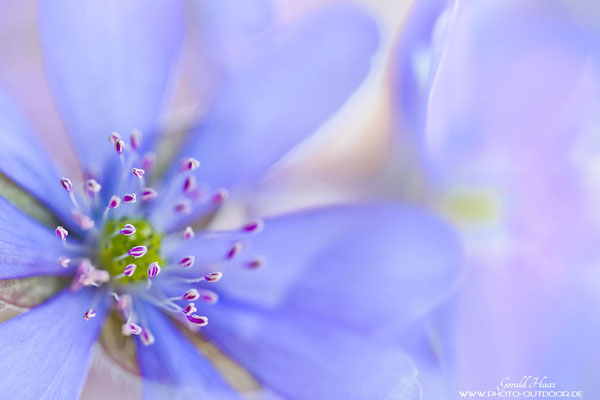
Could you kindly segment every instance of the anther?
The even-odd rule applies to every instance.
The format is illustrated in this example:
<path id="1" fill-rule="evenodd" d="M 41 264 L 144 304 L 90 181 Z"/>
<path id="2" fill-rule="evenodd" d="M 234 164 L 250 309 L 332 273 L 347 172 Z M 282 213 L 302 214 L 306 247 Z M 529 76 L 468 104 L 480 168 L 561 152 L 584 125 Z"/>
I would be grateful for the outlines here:
<path id="1" fill-rule="evenodd" d="M 134 335 L 138 335 L 142 332 L 142 328 L 137 324 L 133 322 L 129 321 L 122 325 L 122 327 L 121 331 L 123 335 L 128 336 Z"/>
<path id="2" fill-rule="evenodd" d="M 199 291 L 193 288 L 185 292 L 181 299 L 188 301 L 192 301 L 197 300 L 200 296 Z"/>
<path id="3" fill-rule="evenodd" d="M 148 346 L 153 344 L 155 341 L 155 339 L 151 332 L 147 328 L 143 328 L 141 333 L 139 336 L 141 341 L 144 346 Z"/>
<path id="4" fill-rule="evenodd" d="M 93 308 L 89 308 L 84 314 L 84 319 L 86 320 L 90 320 L 92 318 L 96 316 L 96 314 Z"/>
<path id="5" fill-rule="evenodd" d="M 132 203 L 132 204 L 136 202 L 136 194 L 134 193 L 128 193 L 123 196 L 123 201 L 126 203 Z"/>
<path id="6" fill-rule="evenodd" d="M 65 256 L 60 256 L 58 259 L 58 264 L 63 267 L 66 268 L 70 265 L 71 261 L 71 259 Z"/>
<path id="7" fill-rule="evenodd" d="M 188 268 L 192 267 L 195 261 L 195 257 L 193 256 L 185 256 L 180 260 L 178 264 L 184 268 Z"/>
<path id="8" fill-rule="evenodd" d="M 183 186 L 183 192 L 185 193 L 189 193 L 191 192 L 196 188 L 197 184 L 196 178 L 193 176 L 188 176 L 185 180 Z"/>
<path id="9" fill-rule="evenodd" d="M 236 242 L 235 242 L 231 249 L 227 252 L 226 257 L 227 259 L 231 259 L 237 255 L 242 249 L 243 245 L 242 246 L 242 242 L 238 241 Z"/>
<path id="10" fill-rule="evenodd" d="M 194 303 L 190 302 L 182 311 L 186 316 L 188 316 L 196 312 L 197 310 Z"/>
<path id="11" fill-rule="evenodd" d="M 106 218 L 107 215 L 110 210 L 116 208 L 120 205 L 121 201 L 121 199 L 117 196 L 112 196 L 110 200 L 109 201 L 107 208 L 105 209 L 103 217 Z"/>
<path id="12" fill-rule="evenodd" d="M 246 263 L 247 267 L 251 268 L 252 269 L 257 269 L 265 265 L 266 260 L 263 256 L 259 256 L 259 257 Z"/>
<path id="13" fill-rule="evenodd" d="M 132 168 L 132 174 L 136 176 L 137 178 L 142 179 L 145 174 L 145 172 L 143 169 L 139 168 Z"/>
<path id="14" fill-rule="evenodd" d="M 189 201 L 184 200 L 175 204 L 174 209 L 174 211 L 178 214 L 189 214 L 191 211 L 191 206 Z"/>
<path id="15" fill-rule="evenodd" d="M 159 262 L 152 262 L 148 267 L 147 271 L 149 279 L 153 279 L 161 272 L 161 268 L 158 263 Z"/>
<path id="16" fill-rule="evenodd" d="M 109 141 L 114 144 L 117 140 L 122 140 L 120 135 L 116 132 L 112 132 L 109 136 Z"/>
<path id="17" fill-rule="evenodd" d="M 70 179 L 63 177 L 62 177 L 60 181 L 60 183 L 65 190 L 69 193 L 71 192 L 72 188 L 72 183 Z"/>
<path id="18" fill-rule="evenodd" d="M 130 143 L 131 147 L 134 151 L 138 150 L 141 144 L 141 131 L 140 131 L 136 129 L 131 132 L 130 139 Z"/>
<path id="19" fill-rule="evenodd" d="M 102 186 L 94 179 L 90 179 L 85 182 L 85 188 L 87 193 L 92 196 L 99 192 L 100 191 Z"/>
<path id="20" fill-rule="evenodd" d="M 183 238 L 184 240 L 188 240 L 194 238 L 195 236 L 195 234 L 193 230 L 190 226 L 188 226 L 184 229 L 183 234 Z"/>
<path id="21" fill-rule="evenodd" d="M 261 231 L 264 227 L 264 222 L 261 220 L 257 220 L 252 222 L 251 222 L 243 226 L 241 230 L 244 232 L 251 233 L 257 233 Z"/>
<path id="22" fill-rule="evenodd" d="M 209 304 L 213 304 L 217 303 L 218 299 L 218 295 L 214 292 L 209 290 L 201 290 L 199 293 L 199 297 L 204 303 Z"/>
<path id="23" fill-rule="evenodd" d="M 120 139 L 115 139 L 114 144 L 116 153 L 120 155 L 123 153 L 125 147 L 125 143 L 122 139 L 118 138 Z"/>
<path id="24" fill-rule="evenodd" d="M 125 224 L 124 227 L 118 232 L 121 234 L 128 236 L 132 235 L 136 233 L 136 228 L 131 224 Z"/>
<path id="25" fill-rule="evenodd" d="M 220 189 L 214 194 L 212 198 L 212 202 L 217 205 L 221 204 L 228 199 L 229 195 L 229 192 L 225 189 Z"/>
<path id="26" fill-rule="evenodd" d="M 158 196 L 158 194 L 155 189 L 146 187 L 148 188 L 143 188 L 141 194 L 141 199 L 144 201 L 148 201 L 152 200 Z"/>
<path id="27" fill-rule="evenodd" d="M 62 240 L 65 241 L 68 235 L 68 231 L 62 226 L 58 226 L 55 230 L 56 235 Z"/>
<path id="28" fill-rule="evenodd" d="M 207 274 L 203 277 L 206 282 L 210 282 L 211 283 L 219 281 L 222 277 L 224 275 L 220 272 L 212 272 Z"/>
<path id="29" fill-rule="evenodd" d="M 147 252 L 147 247 L 145 246 L 135 246 L 129 250 L 127 254 L 134 257 L 135 258 L 139 258 L 144 256 Z"/>
<path id="30" fill-rule="evenodd" d="M 134 263 L 130 264 L 125 267 L 123 272 L 124 276 L 128 276 L 129 277 L 133 275 L 137 267 L 136 264 L 132 264 Z"/>
<path id="31" fill-rule="evenodd" d="M 184 158 L 182 161 L 181 166 L 181 170 L 184 171 L 192 171 L 200 167 L 200 162 L 197 160 L 193 158 Z"/>
<path id="32" fill-rule="evenodd" d="M 191 314 L 193 315 L 188 315 L 187 318 L 191 323 L 201 326 L 206 326 L 208 323 L 208 318 L 204 316 L 200 316 L 196 314 Z"/>

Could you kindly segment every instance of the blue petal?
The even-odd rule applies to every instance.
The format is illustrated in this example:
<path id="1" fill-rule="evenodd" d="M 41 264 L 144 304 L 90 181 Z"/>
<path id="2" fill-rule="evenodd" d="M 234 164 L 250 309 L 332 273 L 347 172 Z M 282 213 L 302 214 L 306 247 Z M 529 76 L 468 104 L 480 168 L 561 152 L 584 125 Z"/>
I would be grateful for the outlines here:
<path id="1" fill-rule="evenodd" d="M 366 204 L 362 205 L 329 207 L 300 212 L 266 220 L 264 231 L 243 238 L 244 247 L 234 260 L 217 268 L 225 275 L 213 288 L 225 297 L 266 307 L 283 305 L 304 310 L 365 331 L 394 330 L 429 310 L 453 291 L 460 276 L 462 257 L 457 237 L 445 223 L 419 209 L 391 204 Z M 258 269 L 247 268 L 244 264 L 260 255 L 266 258 L 265 266 Z M 201 274 L 208 272 L 201 265 L 196 265 L 189 271 Z M 187 250 L 195 254 L 191 245 Z"/>
<path id="2" fill-rule="evenodd" d="M 240 310 L 220 304 L 203 332 L 235 360 L 245 367 L 268 388 L 280 394 L 285 398 L 304 399 L 399 399 L 407 400 L 419 399 L 419 389 L 416 377 L 416 371 L 409 357 L 397 347 L 374 342 L 348 331 L 333 323 L 305 313 L 301 310 L 287 309 L 280 312 L 256 312 L 249 309 Z M 357 313 L 356 318 L 363 317 Z"/>
<path id="3" fill-rule="evenodd" d="M 146 319 L 147 325 L 155 339 L 155 343 L 149 346 L 138 344 L 138 360 L 143 378 L 143 391 L 145 400 L 173 398 L 208 399 L 235 399 L 239 398 L 234 391 L 223 379 L 208 359 L 200 353 L 168 318 L 163 315 L 153 306 L 144 306 L 141 313 Z"/>
<path id="4" fill-rule="evenodd" d="M 48 0 L 40 3 L 40 21 L 45 63 L 52 90 L 84 166 L 96 172 L 103 167 L 107 157 L 116 155 L 107 139 L 112 130 L 127 136 L 133 128 L 142 130 L 146 147 L 151 145 L 157 133 L 157 121 L 164 101 L 170 72 L 180 48 L 184 27 L 183 3 L 164 0 L 134 0 L 124 3 L 118 0 L 95 0 L 83 2 L 68 0 Z"/>
<path id="5" fill-rule="evenodd" d="M 26 399 L 75 399 L 79 398 L 88 369 L 92 353 L 91 348 L 102 326 L 106 310 L 106 301 L 95 307 L 97 316 L 88 321 L 82 317 L 92 303 L 93 291 L 83 290 L 75 294 L 65 291 L 43 304 L 27 312 L 0 324 L 0 342 L 2 346 L 0 361 L 0 391 L 4 398 L 17 400 Z"/>
<path id="6" fill-rule="evenodd" d="M 361 82 L 369 70 L 371 58 L 377 48 L 378 34 L 374 21 L 357 9 L 346 5 L 339 4 L 321 9 L 288 28 L 275 33 L 257 47 L 256 58 L 233 73 L 232 80 L 206 122 L 191 137 L 184 155 L 197 157 L 203 164 L 198 171 L 199 178 L 214 188 L 227 187 L 237 182 L 262 176 L 266 169 L 314 131 L 336 110 L 341 106 Z"/>
<path id="7" fill-rule="evenodd" d="M 0 172 L 8 177 L 42 203 L 50 208 L 53 212 L 66 221 L 71 221 L 70 210 L 71 203 L 60 183 L 61 176 L 58 174 L 55 166 L 43 149 L 19 111 L 2 90 L 0 92 Z"/>
<path id="8" fill-rule="evenodd" d="M 67 269 L 60 266 L 57 262 L 61 255 L 69 256 L 70 252 L 63 247 L 59 238 L 55 235 L 54 231 L 27 216 L 0 196 L 0 279 L 8 279 L 42 275 L 55 275 L 72 274 L 72 267 Z"/>

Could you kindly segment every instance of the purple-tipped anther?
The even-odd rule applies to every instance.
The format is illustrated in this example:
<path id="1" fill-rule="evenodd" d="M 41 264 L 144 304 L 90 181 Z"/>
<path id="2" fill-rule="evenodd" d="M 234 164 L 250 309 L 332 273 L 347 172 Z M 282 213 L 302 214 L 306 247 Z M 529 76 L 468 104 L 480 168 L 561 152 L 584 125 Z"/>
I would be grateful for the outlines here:
<path id="1" fill-rule="evenodd" d="M 117 140 L 122 140 L 121 136 L 116 132 L 112 132 L 109 136 L 109 141 L 114 144 Z"/>
<path id="2" fill-rule="evenodd" d="M 195 261 L 195 257 L 193 256 L 185 256 L 180 260 L 178 264 L 184 268 L 189 268 L 193 266 Z"/>
<path id="3" fill-rule="evenodd" d="M 208 323 L 208 318 L 204 316 L 200 316 L 196 314 L 191 314 L 193 315 L 188 315 L 187 318 L 190 322 L 199 326 L 206 326 Z"/>
<path id="4" fill-rule="evenodd" d="M 186 291 L 182 297 L 182 299 L 188 301 L 192 301 L 197 300 L 200 296 L 199 291 L 193 288 Z"/>
<path id="5" fill-rule="evenodd" d="M 60 256 L 58 259 L 58 264 L 63 267 L 66 268 L 70 265 L 71 261 L 71 259 L 65 256 Z"/>
<path id="6" fill-rule="evenodd" d="M 201 290 L 199 293 L 199 297 L 201 301 L 207 304 L 213 304 L 217 303 L 218 299 L 218 295 L 214 292 L 209 290 Z"/>
<path id="7" fill-rule="evenodd" d="M 190 303 L 181 311 L 187 316 L 188 316 L 196 312 L 197 310 L 194 303 Z"/>
<path id="8" fill-rule="evenodd" d="M 229 196 L 229 192 L 225 189 L 220 189 L 213 195 L 212 202 L 217 205 L 221 205 L 223 203 L 227 200 Z"/>
<path id="9" fill-rule="evenodd" d="M 175 204 L 174 209 L 175 213 L 180 214 L 189 214 L 191 211 L 191 206 L 189 201 L 184 200 Z"/>
<path id="10" fill-rule="evenodd" d="M 55 230 L 56 235 L 62 240 L 65 241 L 68 235 L 68 231 L 62 226 L 58 226 Z"/>
<path id="11" fill-rule="evenodd" d="M 233 246 L 230 248 L 226 254 L 226 258 L 228 259 L 232 259 L 233 258 L 238 254 L 240 253 L 243 247 L 242 242 L 238 242 L 235 242 Z"/>
<path id="12" fill-rule="evenodd" d="M 241 230 L 244 232 L 249 233 L 257 233 L 261 231 L 264 227 L 264 222 L 261 220 L 257 220 L 249 223 L 243 226 Z"/>
<path id="13" fill-rule="evenodd" d="M 182 160 L 181 166 L 181 170 L 184 171 L 192 171 L 200 167 L 200 162 L 197 160 L 193 158 L 186 158 Z"/>
<path id="14" fill-rule="evenodd" d="M 108 207 L 108 208 L 113 209 L 119 207 L 121 200 L 118 196 L 112 196 L 109 202 Z"/>
<path id="15" fill-rule="evenodd" d="M 62 177 L 60 181 L 61 186 L 69 193 L 71 192 L 72 188 L 72 183 L 70 179 L 63 177 Z"/>
<path id="16" fill-rule="evenodd" d="M 128 265 L 124 268 L 123 273 L 124 275 L 129 277 L 133 275 L 137 267 L 135 263 L 134 265 L 133 263 Z"/>
<path id="17" fill-rule="evenodd" d="M 90 179 L 85 182 L 85 186 L 86 192 L 90 195 L 94 195 L 100 191 L 102 186 L 94 179 Z"/>
<path id="18" fill-rule="evenodd" d="M 210 282 L 211 283 L 219 281 L 222 277 L 224 275 L 220 272 L 212 272 L 207 274 L 203 277 L 206 282 Z"/>
<path id="19" fill-rule="evenodd" d="M 121 155 L 123 152 L 125 148 L 125 142 L 121 139 L 116 139 L 114 142 L 115 150 L 117 153 L 117 154 Z"/>
<path id="20" fill-rule="evenodd" d="M 130 142 L 131 148 L 135 151 L 136 151 L 140 148 L 142 136 L 141 131 L 140 131 L 136 129 L 131 132 L 130 138 Z"/>
<path id="21" fill-rule="evenodd" d="M 184 240 L 188 240 L 191 239 L 195 237 L 195 234 L 193 230 L 190 226 L 187 226 L 184 230 L 182 235 Z"/>
<path id="22" fill-rule="evenodd" d="M 142 189 L 141 195 L 141 199 L 144 201 L 150 201 L 154 199 L 158 196 L 158 194 L 155 189 L 147 187 L 147 188 Z"/>
<path id="23" fill-rule="evenodd" d="M 135 258 L 139 258 L 144 256 L 147 252 L 147 247 L 145 246 L 135 246 L 129 250 L 127 254 Z"/>
<path id="24" fill-rule="evenodd" d="M 185 180 L 183 186 L 183 192 L 186 193 L 191 193 L 197 186 L 197 182 L 195 177 L 193 176 L 188 176 Z"/>
<path id="25" fill-rule="evenodd" d="M 161 268 L 158 263 L 159 262 L 152 262 L 148 267 L 147 271 L 149 279 L 153 279 L 161 272 Z"/>
<path id="26" fill-rule="evenodd" d="M 266 262 L 266 260 L 264 257 L 260 256 L 246 263 L 247 267 L 251 269 L 257 269 L 263 267 Z"/>
<path id="27" fill-rule="evenodd" d="M 139 336 L 141 341 L 144 346 L 148 346 L 152 345 L 155 341 L 155 339 L 151 332 L 147 328 L 143 328 L 142 331 Z"/>
<path id="28" fill-rule="evenodd" d="M 129 321 L 122 325 L 122 327 L 121 331 L 123 335 L 128 336 L 134 335 L 138 335 L 142 332 L 142 328 L 137 324 L 133 322 Z"/>
<path id="29" fill-rule="evenodd" d="M 132 204 L 136 202 L 137 198 L 135 193 L 128 193 L 123 196 L 123 201 L 126 203 L 130 203 Z"/>
<path id="30" fill-rule="evenodd" d="M 136 229 L 133 225 L 129 224 L 127 224 L 118 232 L 121 234 L 128 236 L 132 235 L 136 233 Z"/>
<path id="31" fill-rule="evenodd" d="M 96 314 L 93 308 L 89 308 L 84 314 L 84 319 L 86 320 L 90 320 L 92 318 L 96 316 Z"/>
<path id="32" fill-rule="evenodd" d="M 133 175 L 140 179 L 142 179 L 145 174 L 145 170 L 144 170 L 140 168 L 132 168 L 132 171 L 131 171 Z"/>

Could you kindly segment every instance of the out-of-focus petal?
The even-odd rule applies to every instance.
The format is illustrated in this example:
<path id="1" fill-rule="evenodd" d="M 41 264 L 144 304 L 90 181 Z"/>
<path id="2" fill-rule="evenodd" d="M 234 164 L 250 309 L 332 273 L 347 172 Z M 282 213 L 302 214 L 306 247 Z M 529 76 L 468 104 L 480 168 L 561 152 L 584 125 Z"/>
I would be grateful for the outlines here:
<path id="1" fill-rule="evenodd" d="M 247 369 L 268 388 L 286 398 L 299 399 L 393 399 L 411 400 L 419 398 L 419 388 L 415 369 L 409 357 L 397 347 L 375 342 L 343 329 L 340 325 L 306 313 L 301 310 L 288 309 L 280 312 L 256 312 L 250 309 L 241 310 L 223 305 L 219 305 L 204 332 L 226 353 Z M 357 313 L 356 318 L 362 318 L 361 314 Z"/>
<path id="2" fill-rule="evenodd" d="M 43 149 L 19 111 L 5 93 L 0 88 L 0 173 L 5 175 L 43 204 L 50 208 L 54 213 L 67 222 L 71 219 L 69 211 L 71 203 L 66 193 L 59 183 L 61 178 L 54 164 Z"/>
<path id="3" fill-rule="evenodd" d="M 83 290 L 75 294 L 65 291 L 40 306 L 0 324 L 0 341 L 2 345 L 0 352 L 0 385 L 2 396 L 8 399 L 75 399 L 79 398 L 91 359 L 91 347 L 95 340 L 103 323 L 106 310 L 106 303 L 102 302 L 95 307 L 97 316 L 87 321 L 83 317 L 85 312 L 92 303 L 93 291 Z"/>
<path id="4" fill-rule="evenodd" d="M 343 104 L 364 78 L 369 69 L 371 58 L 377 48 L 378 40 L 377 27 L 373 20 L 356 8 L 339 4 L 322 8 L 279 32 L 275 32 L 257 47 L 256 58 L 234 72 L 231 80 L 205 123 L 191 136 L 184 155 L 193 156 L 202 161 L 202 166 L 198 171 L 199 180 L 208 184 L 214 188 L 225 187 L 244 180 L 260 177 L 266 169 L 309 135 Z"/>
<path id="5" fill-rule="evenodd" d="M 163 315 L 153 306 L 143 307 L 142 314 L 146 319 L 146 323 L 155 340 L 154 344 L 146 347 L 139 341 L 138 350 L 138 360 L 143 379 L 143 391 L 145 400 L 174 398 L 207 399 L 235 399 L 239 398 L 234 391 L 224 380 L 208 359 L 199 352 L 168 318 Z"/>
<path id="6" fill-rule="evenodd" d="M 179 52 L 184 30 L 184 3 L 165 0 L 135 0 L 124 2 L 117 0 L 96 0 L 81 2 L 71 0 L 41 1 L 39 18 L 46 67 L 52 90 L 82 162 L 87 169 L 98 171 L 103 167 L 107 157 L 112 156 L 117 164 L 119 160 L 107 138 L 115 130 L 123 136 L 128 136 L 132 129 L 140 129 L 144 134 L 144 146 L 151 145 L 157 133 L 157 121 L 163 104 L 171 70 Z"/>
<path id="7" fill-rule="evenodd" d="M 55 235 L 54 231 L 27 216 L 0 196 L 0 279 L 9 279 L 43 275 L 61 275 L 73 273 L 73 267 L 65 268 L 58 265 L 58 258 L 62 255 L 68 256 L 71 252 L 63 247 L 59 238 Z"/>
<path id="8" fill-rule="evenodd" d="M 262 232 L 241 238 L 242 248 L 234 259 L 218 268 L 224 275 L 214 288 L 229 298 L 269 307 L 283 304 L 334 320 L 357 329 L 373 332 L 399 327 L 430 309 L 454 290 L 461 271 L 461 252 L 456 236 L 444 222 L 416 208 L 390 204 L 366 204 L 353 206 L 339 206 L 310 210 L 268 219 Z M 259 269 L 248 268 L 247 263 L 263 255 L 267 263 Z M 201 274 L 208 272 L 199 265 L 191 268 Z"/>

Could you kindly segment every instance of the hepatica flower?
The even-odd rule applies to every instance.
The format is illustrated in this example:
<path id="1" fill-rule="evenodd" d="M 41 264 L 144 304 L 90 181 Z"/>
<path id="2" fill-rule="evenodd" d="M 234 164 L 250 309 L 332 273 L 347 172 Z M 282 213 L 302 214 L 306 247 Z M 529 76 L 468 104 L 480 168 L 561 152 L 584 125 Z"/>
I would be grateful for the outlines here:
<path id="1" fill-rule="evenodd" d="M 78 398 L 88 369 L 92 346 L 100 333 L 135 346 L 136 371 L 141 375 L 144 398 L 237 398 L 241 389 L 222 364 L 215 364 L 195 344 L 199 337 L 215 345 L 236 368 L 242 368 L 259 385 L 288 398 L 418 398 L 416 370 L 404 352 L 388 340 L 393 333 L 435 305 L 452 290 L 459 265 L 458 245 L 451 231 L 438 219 L 416 208 L 385 203 L 323 207 L 266 219 L 250 219 L 230 230 L 209 230 L 210 221 L 219 213 L 240 184 L 248 185 L 334 111 L 363 79 L 378 40 L 374 23 L 357 9 L 341 4 L 317 11 L 265 41 L 242 67 L 232 70 L 231 77 L 205 121 L 191 135 L 162 179 L 155 171 L 156 156 L 160 157 L 157 122 L 172 67 L 180 46 L 184 16 L 179 1 L 79 2 L 60 0 L 40 3 L 40 29 L 49 82 L 86 176 L 80 181 L 72 171 L 61 171 L 44 150 L 7 96 L 0 96 L 0 170 L 6 180 L 47 207 L 59 222 L 50 227 L 31 218 L 4 197 L 0 197 L 0 280 L 60 275 L 68 282 L 56 295 L 26 312 L 0 324 L 0 392 L 9 399 Z"/>

